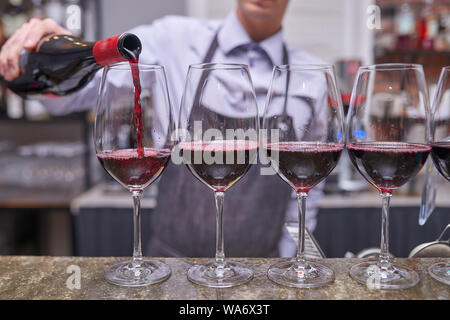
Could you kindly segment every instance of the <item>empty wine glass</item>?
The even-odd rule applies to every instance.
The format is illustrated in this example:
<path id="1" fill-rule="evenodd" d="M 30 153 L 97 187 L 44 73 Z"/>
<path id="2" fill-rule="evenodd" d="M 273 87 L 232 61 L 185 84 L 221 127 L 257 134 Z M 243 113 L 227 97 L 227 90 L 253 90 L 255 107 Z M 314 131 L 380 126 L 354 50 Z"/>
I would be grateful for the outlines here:
<path id="1" fill-rule="evenodd" d="M 206 63 L 190 66 L 188 72 L 181 104 L 179 147 L 184 162 L 192 174 L 214 192 L 217 212 L 216 219 L 216 253 L 215 260 L 201 264 L 193 265 L 188 272 L 188 279 L 194 283 L 210 287 L 229 287 L 245 283 L 253 277 L 253 272 L 243 264 L 233 261 L 225 260 L 223 225 L 223 207 L 225 192 L 245 175 L 256 158 L 258 147 L 258 112 L 254 90 L 247 65 L 235 64 Z"/>
<path id="2" fill-rule="evenodd" d="M 334 281 L 334 272 L 327 267 L 316 262 L 308 261 L 305 257 L 305 226 L 306 202 L 309 191 L 329 175 L 336 165 L 344 146 L 344 127 L 342 102 L 336 84 L 334 68 L 330 65 L 285 65 L 274 67 L 272 78 L 268 93 L 268 97 L 264 115 L 263 128 L 267 135 L 267 141 L 263 141 L 263 147 L 266 152 L 272 167 L 283 180 L 297 193 L 299 208 L 298 228 L 299 232 L 297 257 L 293 260 L 278 263 L 270 267 L 268 271 L 268 277 L 275 282 L 283 285 L 302 288 L 322 286 Z"/>
<path id="3" fill-rule="evenodd" d="M 140 209 L 140 200 L 144 189 L 153 183 L 162 173 L 169 161 L 173 144 L 171 134 L 174 129 L 165 73 L 163 66 L 124 62 L 109 66 L 104 69 L 98 101 L 95 120 L 94 139 L 97 157 L 105 170 L 119 183 L 131 192 L 134 204 L 133 224 L 134 230 L 133 258 L 129 261 L 121 262 L 110 267 L 105 273 L 105 277 L 109 282 L 123 286 L 141 286 L 162 281 L 169 277 L 170 273 L 169 267 L 160 261 L 144 259 L 142 255 L 141 242 Z"/>
<path id="4" fill-rule="evenodd" d="M 378 261 L 371 261 L 360 263 L 351 267 L 350 274 L 352 278 L 372 288 L 383 289 L 401 289 L 411 287 L 418 283 L 419 277 L 415 271 L 391 263 L 388 250 L 389 206 L 392 193 L 407 182 L 417 174 L 425 162 L 431 149 L 429 145 L 429 106 L 428 93 L 422 66 L 414 64 L 379 64 L 360 68 L 353 89 L 347 121 L 346 134 L 346 145 L 351 161 L 358 171 L 370 184 L 379 190 L 382 201 L 381 250 Z"/>
<path id="5" fill-rule="evenodd" d="M 437 169 L 444 178 L 450 183 L 450 67 L 444 67 L 441 72 L 435 96 L 433 102 L 431 128 L 431 142 L 432 150 L 431 152 L 433 161 Z M 429 267 L 429 274 L 435 279 L 439 281 L 450 285 L 450 262 L 442 262 L 440 263 L 435 263 Z"/>

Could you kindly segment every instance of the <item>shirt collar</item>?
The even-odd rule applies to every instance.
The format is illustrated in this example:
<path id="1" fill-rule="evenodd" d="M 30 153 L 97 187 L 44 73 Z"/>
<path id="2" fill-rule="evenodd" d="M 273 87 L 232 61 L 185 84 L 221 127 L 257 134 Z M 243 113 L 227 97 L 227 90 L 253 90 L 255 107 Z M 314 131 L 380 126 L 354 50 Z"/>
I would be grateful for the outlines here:
<path id="1" fill-rule="evenodd" d="M 218 33 L 218 44 L 221 50 L 227 55 L 234 49 L 240 46 L 248 44 L 253 42 L 250 38 L 238 19 L 234 10 L 225 19 Z M 279 65 L 283 64 L 283 45 L 282 28 L 277 33 L 262 41 L 257 43 L 268 55 L 274 65 Z"/>

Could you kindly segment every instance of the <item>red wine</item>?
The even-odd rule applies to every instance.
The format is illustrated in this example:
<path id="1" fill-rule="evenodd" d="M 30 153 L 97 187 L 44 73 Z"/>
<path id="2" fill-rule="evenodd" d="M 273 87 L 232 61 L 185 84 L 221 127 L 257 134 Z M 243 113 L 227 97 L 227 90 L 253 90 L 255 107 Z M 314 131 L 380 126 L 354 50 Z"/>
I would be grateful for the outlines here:
<path id="1" fill-rule="evenodd" d="M 360 173 L 373 185 L 378 188 L 381 192 L 391 192 L 404 184 L 413 177 L 415 176 L 425 163 L 431 148 L 424 144 L 419 144 L 396 142 L 371 142 L 367 143 L 356 143 L 347 145 L 347 147 L 351 160 Z"/>
<path id="2" fill-rule="evenodd" d="M 97 157 L 105 170 L 113 177 L 124 186 L 129 189 L 142 189 L 158 178 L 167 165 L 170 158 L 170 149 L 159 149 L 145 148 L 143 157 L 138 154 L 136 149 L 126 149 L 110 151 L 104 151 L 100 153 L 97 153 Z"/>
<path id="3" fill-rule="evenodd" d="M 27 96 L 35 94 L 51 94 L 61 96 L 69 94 L 82 88 L 91 80 L 97 70 L 106 65 L 110 65 L 117 62 L 130 60 L 139 55 L 142 47 L 139 38 L 133 34 L 126 33 L 93 43 L 84 42 L 79 38 L 68 35 L 55 35 L 41 42 L 36 52 L 24 51 L 20 58 L 21 76 L 10 82 L 5 82 L 8 88 L 22 96 Z M 130 55 L 131 51 L 135 55 Z"/>
<path id="4" fill-rule="evenodd" d="M 445 142 L 436 142 L 431 145 L 432 149 L 431 154 L 435 165 L 438 170 L 447 181 L 450 181 L 450 140 Z"/>
<path id="5" fill-rule="evenodd" d="M 274 168 L 283 180 L 287 182 L 296 192 L 308 192 L 317 184 L 329 175 L 336 165 L 344 146 L 340 144 L 316 142 L 283 142 L 279 143 L 272 143 L 264 146 Z"/>
<path id="6" fill-rule="evenodd" d="M 137 149 L 138 155 L 142 157 L 144 155 L 143 136 L 144 132 L 143 123 L 143 119 L 141 103 L 140 99 L 141 89 L 139 70 L 139 64 L 138 66 L 139 60 L 137 56 L 130 60 L 130 64 L 132 76 L 134 87 L 134 97 L 135 111 L 134 109 L 136 127 Z"/>
<path id="7" fill-rule="evenodd" d="M 184 161 L 191 172 L 194 176 L 217 192 L 224 192 L 241 178 L 249 169 L 257 154 L 258 145 L 256 141 L 232 140 L 218 140 L 206 142 L 202 141 L 192 142 L 184 142 L 179 145 Z"/>

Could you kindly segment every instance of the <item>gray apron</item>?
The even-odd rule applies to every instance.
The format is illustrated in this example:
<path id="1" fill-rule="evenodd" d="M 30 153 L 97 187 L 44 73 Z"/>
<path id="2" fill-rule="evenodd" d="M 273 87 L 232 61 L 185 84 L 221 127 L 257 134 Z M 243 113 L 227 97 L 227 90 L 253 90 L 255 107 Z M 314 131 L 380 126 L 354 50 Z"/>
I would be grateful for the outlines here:
<path id="1" fill-rule="evenodd" d="M 213 191 L 194 177 L 189 171 L 185 165 L 174 165 L 171 161 L 159 180 L 157 206 L 152 213 L 151 222 L 150 240 L 145 255 L 164 257 L 170 256 L 179 257 L 213 257 L 215 253 L 216 221 L 216 211 Z M 254 164 L 243 178 L 230 188 L 225 194 L 224 207 L 224 241 L 225 255 L 231 257 L 278 257 L 278 244 L 281 238 L 287 206 L 290 196 L 291 188 L 276 175 L 266 176 L 260 175 L 260 164 Z M 218 46 L 216 34 L 202 63 L 210 62 Z M 284 52 L 283 63 L 288 64 L 287 49 L 283 46 Z"/>

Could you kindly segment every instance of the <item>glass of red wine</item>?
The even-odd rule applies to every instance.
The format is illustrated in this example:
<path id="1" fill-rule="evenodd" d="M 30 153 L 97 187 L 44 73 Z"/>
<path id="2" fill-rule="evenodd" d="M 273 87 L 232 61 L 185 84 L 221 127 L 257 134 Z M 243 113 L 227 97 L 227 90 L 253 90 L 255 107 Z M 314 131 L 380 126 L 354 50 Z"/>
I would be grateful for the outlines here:
<path id="1" fill-rule="evenodd" d="M 265 138 L 261 138 L 263 147 L 273 169 L 297 194 L 299 209 L 299 217 L 298 221 L 299 235 L 296 259 L 278 263 L 270 267 L 268 271 L 268 277 L 276 283 L 291 287 L 304 288 L 320 287 L 334 281 L 334 272 L 327 267 L 316 262 L 308 261 L 305 257 L 305 227 L 306 201 L 310 190 L 327 177 L 335 167 L 344 148 L 344 115 L 340 94 L 337 88 L 334 67 L 330 65 L 285 65 L 274 67 L 272 78 L 268 93 L 263 123 L 263 132 L 267 133 Z"/>
<path id="2" fill-rule="evenodd" d="M 435 96 L 433 102 L 432 110 L 431 133 L 431 146 L 432 148 L 431 153 L 434 164 L 442 176 L 450 183 L 450 98 L 450 67 L 444 67 L 441 72 Z M 450 262 L 442 262 L 440 263 L 435 263 L 429 267 L 429 274 L 435 279 L 446 284 L 450 285 Z"/>
<path id="3" fill-rule="evenodd" d="M 125 188 L 131 192 L 134 204 L 133 224 L 134 228 L 134 241 L 133 258 L 129 261 L 117 263 L 105 271 L 105 276 L 108 281 L 114 284 L 124 286 L 141 286 L 160 282 L 168 278 L 171 272 L 168 266 L 160 261 L 144 259 L 142 255 L 140 215 L 140 201 L 144 189 L 150 185 L 161 175 L 169 161 L 173 144 L 171 135 L 174 130 L 174 126 L 165 73 L 163 66 L 139 64 L 136 60 L 107 66 L 104 70 L 97 105 L 94 132 L 94 139 L 97 158 L 107 173 Z"/>
<path id="4" fill-rule="evenodd" d="M 389 207 L 391 197 L 393 192 L 414 177 L 421 169 L 426 161 L 431 149 L 429 145 L 429 104 L 427 87 L 422 66 L 414 64 L 380 64 L 360 68 L 353 89 L 347 121 L 346 134 L 346 146 L 352 163 L 363 177 L 378 190 L 382 199 L 381 248 L 378 260 L 371 260 L 352 266 L 350 270 L 351 277 L 361 283 L 366 284 L 369 288 L 382 289 L 402 289 L 412 287 L 419 282 L 419 275 L 414 271 L 402 266 L 393 265 L 390 260 L 388 247 Z"/>
<path id="5" fill-rule="evenodd" d="M 189 270 L 187 275 L 189 280 L 197 284 L 209 287 L 223 288 L 242 284 L 250 280 L 253 276 L 252 270 L 238 262 L 225 260 L 223 224 L 223 207 L 225 192 L 245 175 L 257 158 L 258 146 L 258 110 L 254 90 L 247 65 L 235 64 L 207 63 L 193 65 L 189 67 L 181 104 L 179 127 L 180 131 L 178 148 L 184 162 L 191 173 L 214 192 L 216 207 L 216 249 L 215 260 L 200 264 L 193 265 Z"/>

